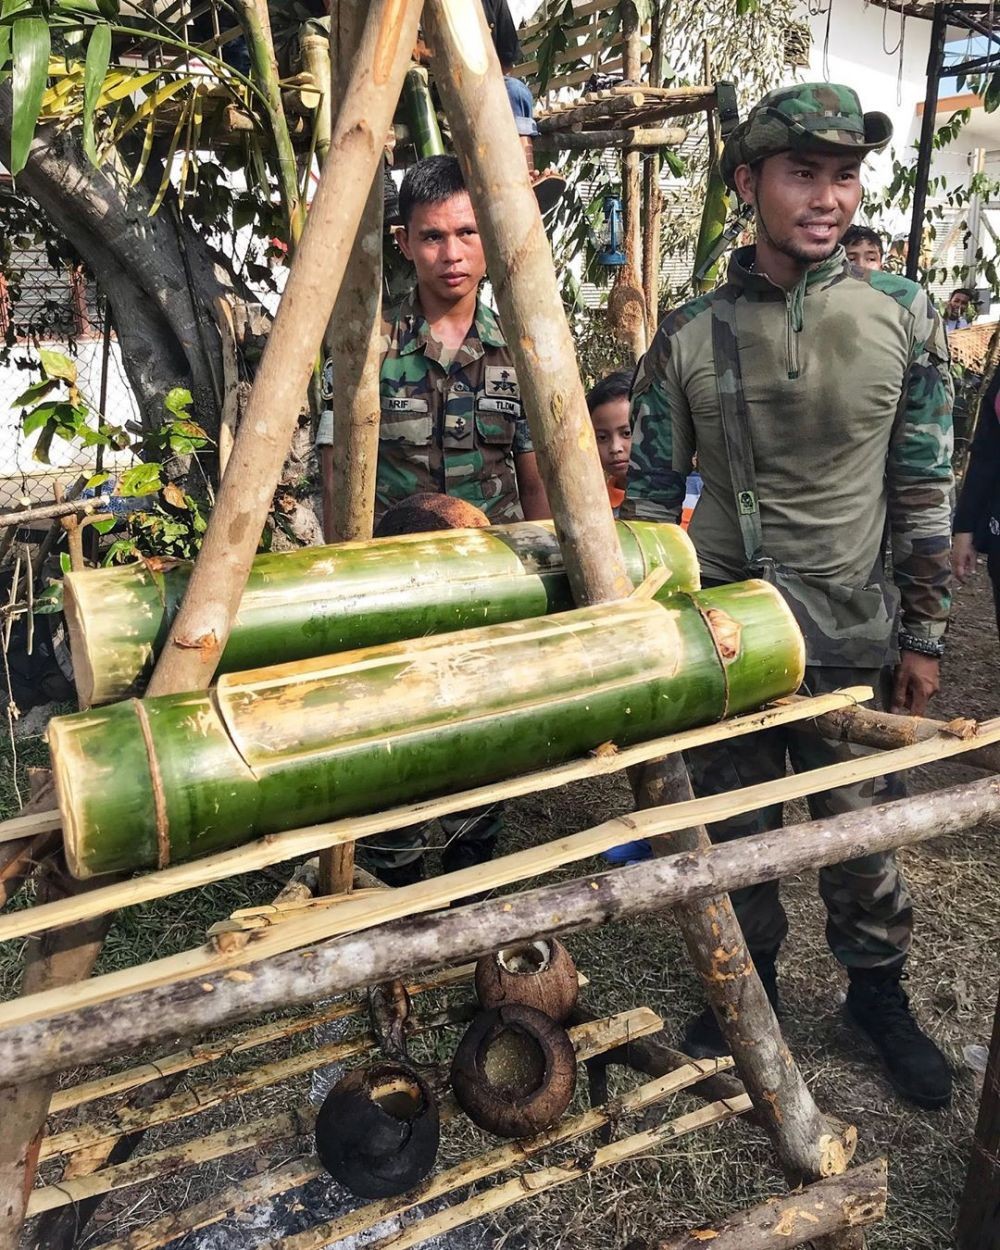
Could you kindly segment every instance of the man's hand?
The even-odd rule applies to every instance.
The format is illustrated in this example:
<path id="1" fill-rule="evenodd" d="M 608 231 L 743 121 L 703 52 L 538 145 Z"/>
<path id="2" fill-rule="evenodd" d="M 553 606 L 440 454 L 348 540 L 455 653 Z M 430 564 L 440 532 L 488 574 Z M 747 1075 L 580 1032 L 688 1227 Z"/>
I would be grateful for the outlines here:
<path id="1" fill-rule="evenodd" d="M 977 561 L 977 555 L 971 533 L 955 533 L 952 538 L 951 557 L 952 572 L 959 582 L 963 583 L 976 571 Z"/>
<path id="2" fill-rule="evenodd" d="M 939 688 L 940 672 L 940 662 L 937 658 L 903 649 L 900 654 L 900 661 L 895 670 L 890 712 L 923 717 L 930 700 Z"/>

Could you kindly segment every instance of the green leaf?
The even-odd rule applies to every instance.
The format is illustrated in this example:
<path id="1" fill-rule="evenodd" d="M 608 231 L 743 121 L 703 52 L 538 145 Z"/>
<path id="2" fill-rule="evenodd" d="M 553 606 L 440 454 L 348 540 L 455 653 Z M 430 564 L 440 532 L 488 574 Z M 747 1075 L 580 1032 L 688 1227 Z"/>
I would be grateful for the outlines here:
<path id="1" fill-rule="evenodd" d="M 10 59 L 11 49 L 11 29 L 9 25 L 0 26 L 0 71 L 5 70 Z"/>
<path id="2" fill-rule="evenodd" d="M 100 23 L 94 29 L 88 44 L 85 63 L 84 80 L 83 124 L 83 143 L 85 154 L 95 167 L 99 165 L 95 136 L 95 115 L 96 105 L 109 67 L 111 48 L 111 27 L 106 23 Z"/>
<path id="3" fill-rule="evenodd" d="M 111 516 L 102 520 L 91 523 L 91 528 L 97 533 L 101 535 L 109 533 L 114 527 L 117 521 L 117 517 Z"/>
<path id="4" fill-rule="evenodd" d="M 41 399 L 58 385 L 56 379 L 43 378 L 28 386 L 12 403 L 12 407 L 23 407 Z"/>
<path id="5" fill-rule="evenodd" d="M 67 552 L 61 552 L 59 556 L 60 568 L 64 574 L 71 572 L 72 567 L 70 558 Z"/>
<path id="6" fill-rule="evenodd" d="M 188 389 L 181 387 L 175 387 L 170 390 L 164 399 L 164 406 L 167 411 L 181 418 L 187 418 L 187 410 L 193 402 L 193 396 Z"/>
<path id="7" fill-rule="evenodd" d="M 77 368 L 74 362 L 62 353 L 48 349 L 39 349 L 39 358 L 45 377 L 52 379 L 61 379 L 72 385 L 77 384 Z"/>
<path id="8" fill-rule="evenodd" d="M 687 173 L 687 168 L 685 160 L 678 152 L 673 149 L 663 149 L 662 156 L 672 175 L 676 177 L 682 177 Z"/>
<path id="9" fill-rule="evenodd" d="M 109 480 L 110 474 L 106 472 L 102 472 L 93 475 L 86 483 L 86 489 L 95 489 Z"/>
<path id="10" fill-rule="evenodd" d="M 27 436 L 42 428 L 48 423 L 57 417 L 58 411 L 63 405 L 58 400 L 44 404 L 40 404 L 23 418 L 23 433 Z"/>
<path id="11" fill-rule="evenodd" d="M 139 497 L 157 493 L 162 487 L 160 475 L 160 465 L 156 463 L 142 463 L 127 470 L 123 473 L 119 481 L 116 493 L 123 497 Z"/>
<path id="12" fill-rule="evenodd" d="M 10 147 L 10 173 L 15 177 L 25 166 L 36 127 L 47 80 L 50 39 L 48 23 L 42 18 L 26 17 L 15 19 L 12 30 L 13 90 L 13 112 Z"/>
<path id="13" fill-rule="evenodd" d="M 59 581 L 53 581 L 34 599 L 33 612 L 37 615 L 58 614 L 63 611 L 63 583 Z"/>
<path id="14" fill-rule="evenodd" d="M 114 23 L 118 21 L 119 17 L 119 5 L 118 0 L 97 0 L 97 7 L 103 17 L 109 22 Z"/>

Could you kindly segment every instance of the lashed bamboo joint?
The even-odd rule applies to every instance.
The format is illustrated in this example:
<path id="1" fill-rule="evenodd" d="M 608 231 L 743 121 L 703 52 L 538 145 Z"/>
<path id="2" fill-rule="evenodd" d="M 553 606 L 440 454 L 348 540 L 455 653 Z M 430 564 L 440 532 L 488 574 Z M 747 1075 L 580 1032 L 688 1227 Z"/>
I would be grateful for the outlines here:
<path id="1" fill-rule="evenodd" d="M 384 643 L 569 610 L 574 602 L 552 522 L 531 522 L 499 527 L 369 540 L 257 556 L 217 672 L 228 673 Z M 187 588 L 193 566 L 189 561 L 149 562 L 69 573 L 64 580 L 64 603 L 80 706 L 101 705 L 142 691 Z M 617 530 L 630 579 L 637 585 L 652 571 L 666 569 L 669 587 L 695 591 L 700 585 L 697 558 L 690 540 L 678 526 L 618 521 Z"/>
<path id="2" fill-rule="evenodd" d="M 698 592 L 667 593 L 434 638 L 425 638 L 224 677 L 213 691 L 122 703 L 52 720 L 49 731 L 68 865 L 80 877 L 182 861 L 287 829 L 459 789 L 548 766 L 585 753 L 610 739 L 623 746 L 672 731 L 717 721 L 793 692 L 803 679 L 804 651 L 801 636 L 781 595 L 764 582 L 752 581 Z"/>

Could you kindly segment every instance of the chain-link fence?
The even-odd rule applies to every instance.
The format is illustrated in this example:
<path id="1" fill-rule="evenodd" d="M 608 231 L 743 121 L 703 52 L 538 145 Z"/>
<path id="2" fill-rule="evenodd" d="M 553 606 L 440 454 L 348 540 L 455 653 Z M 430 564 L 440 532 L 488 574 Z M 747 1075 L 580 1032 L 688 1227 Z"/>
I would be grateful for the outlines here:
<path id="1" fill-rule="evenodd" d="M 0 193 L 0 233 L 5 239 L 5 262 L 0 278 L 0 430 L 0 509 L 6 510 L 28 500 L 35 503 L 51 500 L 58 484 L 69 487 L 82 475 L 89 476 L 101 468 L 114 473 L 132 462 L 131 454 L 80 446 L 54 437 L 46 457 L 38 457 L 37 434 L 24 435 L 23 406 L 15 402 L 30 384 L 40 379 L 39 350 L 56 350 L 74 361 L 80 398 L 93 413 L 101 412 L 112 425 L 121 426 L 138 417 L 138 408 L 127 381 L 115 336 L 106 332 L 106 306 L 81 266 L 68 261 L 49 241 L 16 231 L 23 220 L 24 200 Z"/>

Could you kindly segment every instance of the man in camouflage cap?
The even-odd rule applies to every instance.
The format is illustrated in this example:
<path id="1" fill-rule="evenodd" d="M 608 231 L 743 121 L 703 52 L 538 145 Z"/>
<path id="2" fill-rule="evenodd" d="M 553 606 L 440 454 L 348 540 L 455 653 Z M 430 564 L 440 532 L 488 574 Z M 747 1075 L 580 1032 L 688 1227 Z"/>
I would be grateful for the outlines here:
<path id="1" fill-rule="evenodd" d="M 888 142 L 892 126 L 882 114 L 863 113 L 855 92 L 844 85 L 806 84 L 771 92 L 726 141 L 721 167 L 727 183 L 755 212 L 757 245 L 734 252 L 724 285 L 674 311 L 662 323 L 632 385 L 633 445 L 623 517 L 678 520 L 694 454 L 705 486 L 689 526 L 707 585 L 760 575 L 779 587 L 803 630 L 807 648 L 806 693 L 854 684 L 880 686 L 880 675 L 894 665 L 890 707 L 920 716 L 935 691 L 949 607 L 949 516 L 952 394 L 946 338 L 939 318 L 922 289 L 904 278 L 851 266 L 840 243 L 861 199 L 861 160 Z M 876 1046 L 898 1091 L 923 1107 L 943 1106 L 950 1098 L 951 1075 L 944 1057 L 913 1019 L 900 979 L 911 942 L 912 910 L 908 891 L 890 855 L 871 855 L 820 871 L 829 944 L 849 974 L 847 1012 Z M 691 753 L 694 788 L 701 794 L 718 793 L 784 775 L 787 759 L 800 771 L 849 759 L 858 749 L 821 739 L 790 727 Z M 733 901 L 763 983 L 777 1009 L 776 955 L 788 929 L 776 881 L 733 892 Z M 811 796 L 813 819 L 870 805 L 871 782 Z M 778 805 L 713 827 L 716 841 L 781 827 L 782 809 Z M 726 1047 L 710 1011 L 689 1025 L 683 1047 L 694 1056 L 721 1053 Z M 890 536 L 896 587 L 886 585 L 881 554 Z"/>

